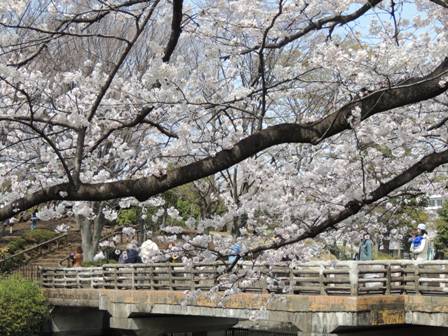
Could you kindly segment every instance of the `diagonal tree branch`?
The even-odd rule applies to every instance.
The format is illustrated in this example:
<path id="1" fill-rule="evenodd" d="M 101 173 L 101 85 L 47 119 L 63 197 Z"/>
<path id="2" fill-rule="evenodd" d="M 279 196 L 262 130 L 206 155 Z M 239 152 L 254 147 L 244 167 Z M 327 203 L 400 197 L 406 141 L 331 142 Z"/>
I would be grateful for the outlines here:
<path id="1" fill-rule="evenodd" d="M 448 8 L 448 0 L 429 0 L 432 2 L 445 8 Z"/>
<path id="2" fill-rule="evenodd" d="M 440 78 L 448 74 L 448 58 L 445 58 L 437 68 L 426 76 L 407 80 L 405 84 L 377 91 L 359 100 L 350 103 L 329 115 L 317 121 L 304 124 L 281 124 L 270 127 L 253 134 L 241 140 L 228 150 L 223 150 L 215 155 L 182 167 L 176 168 L 161 177 L 151 176 L 138 179 L 96 184 L 82 184 L 77 188 L 73 188 L 68 184 L 62 184 L 46 188 L 23 197 L 0 209 L 0 220 L 7 218 L 18 212 L 50 200 L 82 200 L 97 201 L 128 197 L 134 197 L 141 201 L 170 189 L 216 173 L 232 166 L 269 147 L 286 143 L 303 143 L 316 144 L 324 139 L 348 129 L 351 127 L 347 119 L 355 107 L 361 107 L 361 120 L 365 120 L 371 116 L 389 110 L 435 97 L 448 90 L 448 85 L 440 86 Z M 437 158 L 443 156 L 439 164 L 445 163 L 445 158 L 444 154 L 435 154 Z"/>
<path id="3" fill-rule="evenodd" d="M 382 184 L 377 188 L 367 195 L 369 196 L 362 201 L 356 200 L 351 200 L 346 204 L 344 209 L 335 215 L 330 216 L 319 224 L 308 229 L 308 231 L 292 239 L 281 242 L 275 242 L 270 244 L 257 247 L 246 252 L 246 254 L 250 254 L 257 255 L 266 250 L 275 249 L 301 241 L 308 238 L 313 238 L 325 231 L 332 228 L 337 224 L 357 213 L 365 206 L 373 203 L 388 195 L 395 190 L 403 186 L 420 175 L 432 171 L 441 165 L 448 163 L 448 150 L 438 153 L 433 153 L 426 156 L 412 166 L 407 169 L 384 184 Z"/>

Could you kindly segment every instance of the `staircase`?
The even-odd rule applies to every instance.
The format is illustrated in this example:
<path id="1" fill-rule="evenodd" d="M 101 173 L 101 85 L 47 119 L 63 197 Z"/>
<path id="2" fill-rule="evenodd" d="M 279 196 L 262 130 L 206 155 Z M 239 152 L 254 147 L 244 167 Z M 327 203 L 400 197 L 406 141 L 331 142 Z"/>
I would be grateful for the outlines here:
<path id="1" fill-rule="evenodd" d="M 81 245 L 81 236 L 79 231 L 68 231 L 68 244 L 67 244 L 54 251 L 35 259 L 30 262 L 30 264 L 36 267 L 71 267 L 69 260 L 65 260 L 70 254 L 75 252 L 76 248 Z M 103 230 L 103 236 L 100 240 L 100 242 L 111 238 L 116 235 L 119 235 L 121 244 L 118 244 L 118 247 L 124 247 L 126 243 L 123 243 L 123 236 L 121 230 L 121 228 L 117 229 L 107 230 L 105 227 Z"/>
<path id="2" fill-rule="evenodd" d="M 77 246 L 81 246 L 81 241 L 79 231 L 70 231 L 68 234 L 68 243 L 65 245 L 54 251 L 35 259 L 30 262 L 33 266 L 48 267 L 60 267 L 60 263 L 64 258 L 68 257 L 70 253 L 75 252 Z"/>
<path id="3" fill-rule="evenodd" d="M 26 264 L 16 267 L 14 272 L 19 273 L 30 279 L 34 279 L 37 275 L 39 267 L 69 267 L 70 263 L 68 257 L 70 253 L 75 252 L 76 248 L 81 245 L 81 236 L 79 231 L 69 231 L 63 241 L 58 241 L 57 247 L 51 246 L 48 244 L 55 239 L 42 243 L 39 245 L 18 253 L 17 255 L 21 255 L 25 256 L 27 261 Z M 100 242 L 109 239 L 115 235 L 120 235 L 120 240 L 119 247 L 124 247 L 126 243 L 123 239 L 121 228 L 104 231 L 104 235 Z M 1 263 L 5 260 L 0 260 Z"/>

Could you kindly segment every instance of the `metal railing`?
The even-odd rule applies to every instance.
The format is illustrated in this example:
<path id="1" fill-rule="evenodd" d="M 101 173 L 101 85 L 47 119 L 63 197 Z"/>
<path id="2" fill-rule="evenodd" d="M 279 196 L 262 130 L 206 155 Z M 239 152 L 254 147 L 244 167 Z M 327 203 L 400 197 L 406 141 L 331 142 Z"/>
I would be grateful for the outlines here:
<path id="1" fill-rule="evenodd" d="M 226 264 L 216 263 L 187 265 L 176 263 L 105 265 L 101 267 L 83 268 L 41 268 L 41 285 L 47 288 L 95 288 L 133 290 L 147 289 L 152 290 L 208 290 L 212 289 L 220 291 L 235 287 L 244 292 L 276 293 L 294 295 L 342 295 L 399 294 L 448 295 L 448 261 L 419 262 L 402 260 L 401 261 L 361 262 L 352 261 L 342 262 L 319 262 L 305 263 L 291 267 L 286 264 L 271 265 L 263 264 L 241 263 L 229 273 Z"/>

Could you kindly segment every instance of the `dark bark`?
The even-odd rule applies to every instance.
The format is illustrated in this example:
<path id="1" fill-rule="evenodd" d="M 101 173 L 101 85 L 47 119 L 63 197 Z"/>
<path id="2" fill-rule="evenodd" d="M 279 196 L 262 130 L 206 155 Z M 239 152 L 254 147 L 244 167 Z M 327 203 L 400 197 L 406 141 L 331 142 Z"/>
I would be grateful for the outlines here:
<path id="1" fill-rule="evenodd" d="M 373 115 L 399 107 L 436 97 L 447 90 L 448 86 L 441 87 L 439 83 L 441 77 L 448 73 L 448 57 L 431 73 L 423 77 L 410 79 L 397 86 L 376 91 L 361 99 L 351 102 L 335 112 L 317 121 L 304 124 L 281 124 L 266 128 L 241 140 L 228 150 L 223 150 L 215 155 L 172 170 L 162 177 L 150 176 L 138 179 L 96 184 L 82 184 L 76 188 L 67 183 L 45 188 L 6 205 L 0 209 L 0 220 L 6 219 L 21 211 L 51 200 L 76 200 L 99 201 L 127 197 L 135 197 L 142 202 L 152 196 L 176 187 L 222 171 L 269 147 L 286 143 L 301 143 L 318 144 L 323 140 L 350 128 L 351 127 L 347 119 L 355 107 L 361 107 L 361 119 L 364 120 Z"/>
<path id="2" fill-rule="evenodd" d="M 182 19 L 182 14 L 183 0 L 173 0 L 173 11 L 171 27 L 171 32 L 169 40 L 165 49 L 164 54 L 162 61 L 168 63 L 175 49 L 182 31 L 181 23 Z"/>
<path id="3" fill-rule="evenodd" d="M 301 241 L 308 238 L 312 238 L 325 231 L 333 227 L 344 220 L 356 214 L 365 206 L 373 203 L 386 196 L 398 188 L 403 186 L 421 174 L 432 171 L 441 165 L 448 163 L 448 150 L 438 153 L 433 153 L 426 156 L 415 164 L 369 193 L 365 199 L 361 200 L 352 200 L 348 202 L 343 210 L 334 215 L 330 216 L 320 223 L 308 229 L 305 233 L 290 240 L 276 242 L 249 250 L 246 254 L 251 254 L 256 255 L 266 250 L 275 249 Z"/>

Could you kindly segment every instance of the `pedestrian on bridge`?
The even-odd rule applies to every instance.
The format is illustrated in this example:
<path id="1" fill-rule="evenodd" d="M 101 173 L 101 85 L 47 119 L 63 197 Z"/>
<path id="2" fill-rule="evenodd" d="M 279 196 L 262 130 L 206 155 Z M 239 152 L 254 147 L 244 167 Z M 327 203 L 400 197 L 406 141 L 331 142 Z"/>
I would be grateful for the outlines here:
<path id="1" fill-rule="evenodd" d="M 373 243 L 368 233 L 364 234 L 364 235 L 359 248 L 359 260 L 364 261 L 369 260 L 373 260 L 372 249 Z"/>
<path id="2" fill-rule="evenodd" d="M 422 261 L 427 260 L 432 260 L 432 255 L 431 257 L 432 252 L 431 245 L 428 234 L 426 230 L 426 226 L 423 222 L 417 225 L 417 234 L 411 241 L 410 251 L 413 256 L 413 259 Z"/>
<path id="3" fill-rule="evenodd" d="M 76 250 L 76 252 L 70 254 L 69 258 L 71 259 L 72 263 L 72 267 L 80 267 L 82 266 L 83 258 L 83 251 L 81 247 L 82 246 L 78 246 Z"/>

